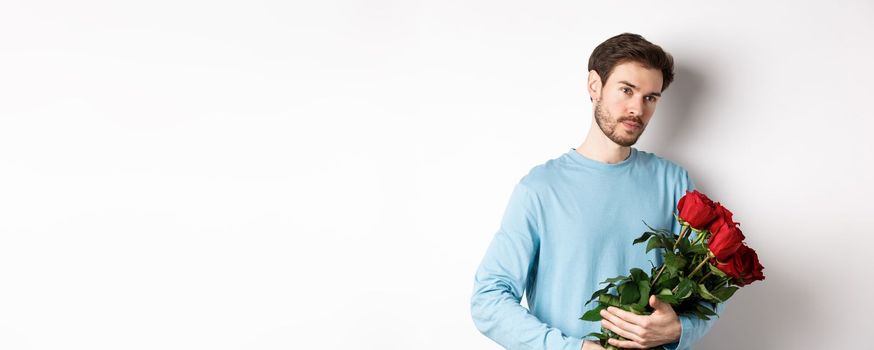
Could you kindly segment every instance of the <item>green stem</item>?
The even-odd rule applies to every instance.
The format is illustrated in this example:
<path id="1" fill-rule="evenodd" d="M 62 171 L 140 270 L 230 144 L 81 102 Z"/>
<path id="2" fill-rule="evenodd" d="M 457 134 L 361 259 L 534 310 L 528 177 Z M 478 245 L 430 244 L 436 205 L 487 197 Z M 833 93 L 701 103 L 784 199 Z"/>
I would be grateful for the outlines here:
<path id="1" fill-rule="evenodd" d="M 601 329 L 601 333 L 608 336 L 610 338 L 624 340 L 622 337 L 605 328 L 602 325 Z M 612 345 L 606 340 L 605 339 L 601 345 L 606 349 L 616 349 L 618 350 L 619 348 Z"/>
<path id="2" fill-rule="evenodd" d="M 693 245 L 696 245 L 702 242 L 703 240 L 707 235 L 705 234 L 706 230 L 699 231 L 695 230 L 698 234 L 695 241 L 694 240 Z"/>
<path id="3" fill-rule="evenodd" d="M 660 277 L 664 271 L 666 266 L 667 265 L 663 264 L 660 269 L 656 275 L 653 279 L 651 283 L 651 288 L 655 285 Z"/>
<path id="4" fill-rule="evenodd" d="M 688 232 L 691 227 L 690 227 L 688 223 L 685 224 L 684 223 L 680 234 L 679 237 L 675 243 L 673 247 L 672 251 L 676 249 L 680 240 L 684 239 L 685 236 Z"/>
<path id="5" fill-rule="evenodd" d="M 705 279 L 711 275 L 712 271 L 708 271 L 698 282 L 700 284 L 704 283 Z"/>
<path id="6" fill-rule="evenodd" d="M 687 224 L 683 224 L 680 235 L 679 236 L 673 247 L 672 251 L 675 250 L 681 238 L 682 240 L 685 235 L 686 235 L 691 227 Z M 656 286 L 655 285 L 660 277 L 663 273 L 666 267 L 667 266 L 663 263 L 660 269 L 657 273 L 655 277 L 653 279 L 650 287 Z"/>
<path id="7" fill-rule="evenodd" d="M 709 258 L 705 258 L 699 264 L 692 272 L 687 275 L 687 277 L 691 277 L 690 278 L 704 266 L 704 264 L 708 263 Z M 708 252 L 708 257 L 712 254 Z"/>
<path id="8" fill-rule="evenodd" d="M 685 276 L 690 279 L 696 273 L 704 266 L 704 264 L 708 263 L 709 259 L 710 258 L 704 258 L 692 271 L 692 272 Z M 672 293 L 676 293 L 679 287 L 679 283 L 674 289 L 673 287 Z M 711 253 L 708 253 L 708 257 L 710 257 Z"/>

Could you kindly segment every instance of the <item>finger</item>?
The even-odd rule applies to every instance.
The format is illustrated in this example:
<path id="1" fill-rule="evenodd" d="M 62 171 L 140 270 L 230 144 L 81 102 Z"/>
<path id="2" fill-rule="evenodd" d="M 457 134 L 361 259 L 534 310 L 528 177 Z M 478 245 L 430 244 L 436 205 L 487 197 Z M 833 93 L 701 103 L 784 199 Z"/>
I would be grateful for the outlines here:
<path id="1" fill-rule="evenodd" d="M 666 303 L 659 299 L 654 295 L 651 295 L 650 298 L 649 303 L 654 309 L 659 310 L 667 311 L 666 308 L 673 308 L 669 305 L 671 304 Z"/>
<path id="2" fill-rule="evenodd" d="M 641 316 L 612 306 L 607 308 L 608 312 L 615 315 L 620 318 L 624 321 L 636 325 L 641 325 L 645 323 L 644 321 L 645 317 Z"/>
<path id="3" fill-rule="evenodd" d="M 636 342 L 625 340 L 620 340 L 611 338 L 607 340 L 609 344 L 619 348 L 626 349 L 643 349 L 648 348 Z"/>
<path id="4" fill-rule="evenodd" d="M 624 338 L 631 340 L 635 342 L 641 342 L 644 340 L 636 334 L 633 333 L 620 327 L 606 319 L 602 319 L 601 323 L 602 327 L 603 327 L 615 333 Z"/>
<path id="5" fill-rule="evenodd" d="M 637 326 L 641 326 L 645 324 L 645 317 L 641 316 L 612 306 L 607 308 L 607 312 L 614 315 L 626 323 L 628 323 Z M 620 325 L 623 325 L 619 322 L 613 321 L 611 321 Z M 628 326 L 624 328 L 629 328 Z"/>
<path id="6" fill-rule="evenodd" d="M 640 340 L 639 334 L 642 334 L 643 328 L 636 325 L 630 323 L 622 319 L 616 315 L 604 310 L 601 311 L 602 320 L 604 320 L 615 326 L 617 328 L 624 333 L 616 332 L 626 338 Z"/>

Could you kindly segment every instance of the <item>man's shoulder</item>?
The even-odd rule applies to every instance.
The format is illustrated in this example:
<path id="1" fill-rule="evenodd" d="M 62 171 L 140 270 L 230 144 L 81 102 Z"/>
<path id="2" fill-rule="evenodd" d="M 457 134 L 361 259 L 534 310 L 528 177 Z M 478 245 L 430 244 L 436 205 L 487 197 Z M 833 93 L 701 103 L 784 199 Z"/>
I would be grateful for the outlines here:
<path id="1" fill-rule="evenodd" d="M 565 169 L 564 161 L 562 158 L 567 155 L 562 155 L 557 157 L 549 159 L 542 163 L 533 166 L 520 180 L 520 184 L 532 190 L 539 191 L 555 185 L 563 180 L 564 176 L 562 174 Z"/>
<path id="2" fill-rule="evenodd" d="M 688 172 L 684 167 L 673 161 L 650 152 L 638 151 L 638 161 L 641 166 L 646 169 L 646 177 L 653 178 L 662 179 L 664 184 L 670 188 L 678 189 L 682 194 L 682 192 L 695 186 Z"/>
<path id="3" fill-rule="evenodd" d="M 637 150 L 638 156 L 638 163 L 644 166 L 657 170 L 661 170 L 670 173 L 679 173 L 683 174 L 687 173 L 686 169 L 677 163 L 669 159 L 647 151 Z"/>

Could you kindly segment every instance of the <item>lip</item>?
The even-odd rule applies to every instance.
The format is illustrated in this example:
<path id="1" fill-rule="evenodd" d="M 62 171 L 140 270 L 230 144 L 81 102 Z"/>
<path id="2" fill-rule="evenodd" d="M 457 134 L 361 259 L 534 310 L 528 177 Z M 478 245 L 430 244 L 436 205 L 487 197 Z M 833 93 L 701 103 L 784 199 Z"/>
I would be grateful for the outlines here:
<path id="1" fill-rule="evenodd" d="M 627 128 L 632 129 L 639 129 L 640 127 L 640 125 L 635 123 L 623 122 L 622 122 Z"/>

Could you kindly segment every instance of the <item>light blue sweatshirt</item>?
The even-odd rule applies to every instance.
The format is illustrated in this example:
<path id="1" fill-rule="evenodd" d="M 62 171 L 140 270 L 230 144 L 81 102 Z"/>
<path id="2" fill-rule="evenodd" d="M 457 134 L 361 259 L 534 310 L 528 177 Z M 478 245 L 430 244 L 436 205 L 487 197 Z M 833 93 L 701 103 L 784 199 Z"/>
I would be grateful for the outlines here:
<path id="1" fill-rule="evenodd" d="M 631 245 L 646 229 L 643 221 L 655 228 L 671 229 L 678 234 L 680 228 L 673 216 L 678 200 L 694 186 L 686 171 L 670 161 L 632 147 L 629 157 L 620 163 L 607 164 L 584 157 L 573 149 L 558 157 L 535 167 L 515 186 L 500 225 L 476 273 L 471 301 L 471 313 L 476 326 L 482 333 L 507 349 L 531 350 L 550 349 L 579 350 L 586 334 L 600 331 L 600 323 L 580 320 L 582 314 L 595 306 L 594 302 L 584 305 L 605 279 L 628 274 L 631 268 L 637 267 L 649 272 L 654 263 L 657 267 L 662 261 L 659 249 L 645 253 L 645 244 Z M 664 345 L 669 349 L 690 349 L 709 329 L 715 320 L 703 321 L 695 317 L 681 316 L 682 334 L 678 342 Z M 530 311 L 519 304 L 524 290 Z M 715 311 L 720 315 L 725 305 L 720 304 Z"/>

